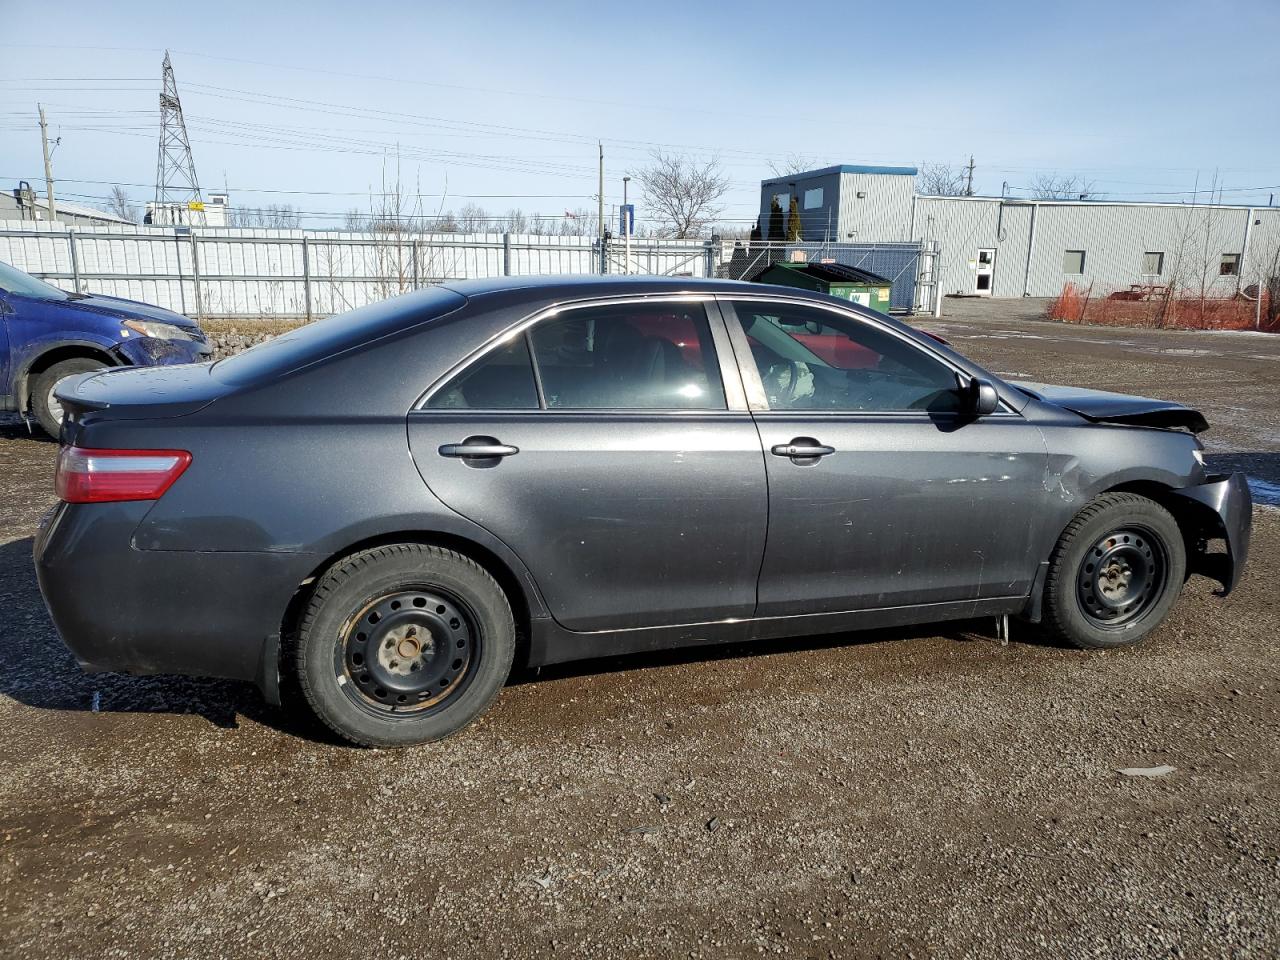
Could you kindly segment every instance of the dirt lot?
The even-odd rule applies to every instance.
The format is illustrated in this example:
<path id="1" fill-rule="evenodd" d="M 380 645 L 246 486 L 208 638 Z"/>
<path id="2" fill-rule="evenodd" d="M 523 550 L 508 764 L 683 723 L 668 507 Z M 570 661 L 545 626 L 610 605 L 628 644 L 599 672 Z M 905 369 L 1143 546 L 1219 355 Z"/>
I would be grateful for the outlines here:
<path id="1" fill-rule="evenodd" d="M 1275 956 L 1280 950 L 1280 601 L 1273 579 L 1280 556 L 1280 509 L 1258 507 L 1251 572 L 1237 593 L 1223 602 L 1193 580 L 1171 619 L 1145 647 L 1091 655 L 1046 647 L 1025 636 L 1001 647 L 984 623 L 594 663 L 517 678 L 482 723 L 443 745 L 405 752 L 360 751 L 335 744 L 315 725 L 263 706 L 252 687 L 221 682 L 80 675 L 49 624 L 31 571 L 31 533 L 49 503 L 53 448 L 10 420 L 0 433 L 0 723 L 6 739 L 0 793 L 0 955 L 17 957 L 680 956 Z M 948 301 L 945 319 L 923 323 L 997 371 L 1186 400 L 1207 412 L 1215 457 L 1280 486 L 1280 338 L 1071 328 L 1034 322 L 1040 304 Z M 1117 767 L 1176 766 L 1159 780 L 1120 776 Z"/>

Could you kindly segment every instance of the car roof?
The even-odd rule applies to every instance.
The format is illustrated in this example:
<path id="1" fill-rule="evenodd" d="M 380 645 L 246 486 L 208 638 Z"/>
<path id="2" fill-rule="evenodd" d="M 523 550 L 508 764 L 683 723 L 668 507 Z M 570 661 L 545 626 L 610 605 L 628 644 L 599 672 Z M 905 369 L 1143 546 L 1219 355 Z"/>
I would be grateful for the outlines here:
<path id="1" fill-rule="evenodd" d="M 468 298 L 526 290 L 536 293 L 538 297 L 565 297 L 616 296 L 631 294 L 688 292 L 708 293 L 759 290 L 759 285 L 740 281 L 690 277 L 611 275 L 539 275 L 502 277 L 469 280 L 447 281 L 442 286 Z"/>

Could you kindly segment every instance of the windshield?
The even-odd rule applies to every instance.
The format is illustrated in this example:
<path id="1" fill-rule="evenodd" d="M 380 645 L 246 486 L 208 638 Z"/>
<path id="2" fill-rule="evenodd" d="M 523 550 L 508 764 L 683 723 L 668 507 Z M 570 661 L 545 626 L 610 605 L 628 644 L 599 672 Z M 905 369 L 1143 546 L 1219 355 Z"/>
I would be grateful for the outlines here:
<path id="1" fill-rule="evenodd" d="M 44 300 L 68 300 L 69 294 L 49 284 L 35 278 L 5 263 L 0 262 L 0 289 L 8 293 Z"/>

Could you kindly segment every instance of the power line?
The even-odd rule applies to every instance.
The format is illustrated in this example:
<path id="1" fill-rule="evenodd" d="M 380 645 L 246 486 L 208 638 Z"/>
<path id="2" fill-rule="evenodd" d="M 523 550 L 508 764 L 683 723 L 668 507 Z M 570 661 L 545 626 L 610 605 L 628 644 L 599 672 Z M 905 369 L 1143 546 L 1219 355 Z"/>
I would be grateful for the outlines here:
<path id="1" fill-rule="evenodd" d="M 235 193 L 263 193 L 285 195 L 331 196 L 391 196 L 396 195 L 394 191 L 342 191 L 286 190 L 235 186 L 228 186 L 227 191 Z M 415 191 L 414 196 L 435 198 L 449 196 L 471 199 L 594 199 L 594 194 L 501 194 L 419 193 Z M 129 187 L 150 187 L 152 184 L 127 183 L 111 180 L 93 180 L 60 178 L 59 182 L 80 184 Z M 0 175 L 1 180 L 17 180 L 30 178 Z"/>

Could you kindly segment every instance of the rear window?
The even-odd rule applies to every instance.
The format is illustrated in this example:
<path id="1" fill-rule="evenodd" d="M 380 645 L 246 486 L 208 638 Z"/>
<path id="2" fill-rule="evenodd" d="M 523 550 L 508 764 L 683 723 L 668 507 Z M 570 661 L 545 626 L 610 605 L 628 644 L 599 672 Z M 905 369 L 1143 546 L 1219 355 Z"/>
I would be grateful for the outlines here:
<path id="1" fill-rule="evenodd" d="M 400 298 L 371 305 L 309 324 L 215 363 L 212 368 L 213 375 L 222 382 L 232 385 L 245 385 L 281 375 L 387 335 L 452 313 L 464 305 L 467 298 L 445 287 L 434 287 L 420 292 L 410 300 Z"/>

